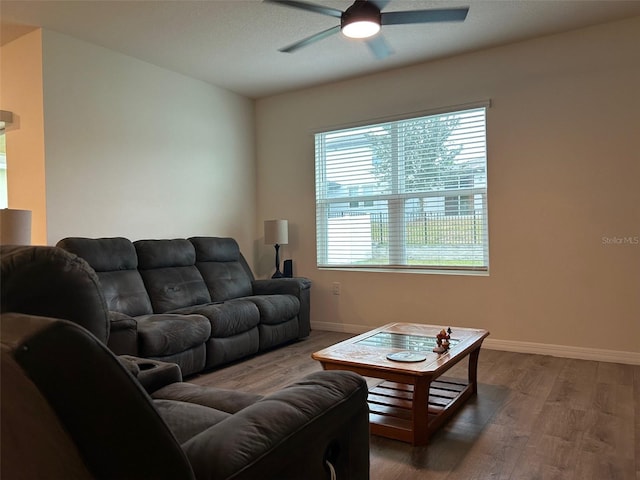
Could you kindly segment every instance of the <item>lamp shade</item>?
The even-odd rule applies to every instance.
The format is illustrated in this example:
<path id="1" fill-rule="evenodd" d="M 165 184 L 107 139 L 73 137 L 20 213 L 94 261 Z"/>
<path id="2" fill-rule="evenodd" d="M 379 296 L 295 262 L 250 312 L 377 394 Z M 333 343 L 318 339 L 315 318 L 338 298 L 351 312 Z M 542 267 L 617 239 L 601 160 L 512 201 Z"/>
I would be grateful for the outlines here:
<path id="1" fill-rule="evenodd" d="M 8 209 L 0 209 L 0 244 L 5 245 L 31 245 L 31 223 L 32 213 L 30 210 Z"/>
<path id="2" fill-rule="evenodd" d="M 266 220 L 264 223 L 264 232 L 265 244 L 280 245 L 288 244 L 288 220 Z"/>

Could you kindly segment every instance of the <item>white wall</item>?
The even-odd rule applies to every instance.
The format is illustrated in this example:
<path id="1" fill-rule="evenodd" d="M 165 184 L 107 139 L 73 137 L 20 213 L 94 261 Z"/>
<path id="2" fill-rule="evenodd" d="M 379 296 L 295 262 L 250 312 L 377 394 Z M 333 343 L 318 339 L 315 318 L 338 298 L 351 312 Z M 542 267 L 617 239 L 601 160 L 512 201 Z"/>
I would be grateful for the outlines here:
<path id="1" fill-rule="evenodd" d="M 43 58 L 48 244 L 54 244 L 64 236 L 124 236 L 133 240 L 144 238 L 184 238 L 194 235 L 232 236 L 237 239 L 243 252 L 251 259 L 255 238 L 255 171 L 253 101 L 225 90 L 68 36 L 45 30 L 43 34 Z"/>
<path id="2" fill-rule="evenodd" d="M 638 144 L 640 101 L 640 56 L 640 18 L 603 25 L 263 99 L 257 102 L 258 220 L 271 217 L 288 218 L 292 233 L 285 257 L 293 257 L 297 273 L 313 279 L 312 321 L 318 326 L 354 331 L 395 321 L 488 328 L 492 339 L 510 345 L 559 345 L 582 351 L 620 352 L 620 358 L 640 359 L 640 245 L 615 245 L 603 243 L 603 237 L 640 237 L 640 151 Z M 488 112 L 488 186 L 490 233 L 490 277 L 320 270 L 316 268 L 313 131 L 327 127 L 491 98 L 493 106 Z M 331 295 L 331 282 L 341 282 L 341 296 Z"/>

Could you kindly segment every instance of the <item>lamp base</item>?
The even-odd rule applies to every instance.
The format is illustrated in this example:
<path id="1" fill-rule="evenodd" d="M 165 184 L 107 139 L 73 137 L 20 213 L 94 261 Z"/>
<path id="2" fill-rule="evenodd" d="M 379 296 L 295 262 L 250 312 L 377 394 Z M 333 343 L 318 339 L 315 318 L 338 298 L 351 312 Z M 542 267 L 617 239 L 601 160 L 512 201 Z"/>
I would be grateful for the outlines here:
<path id="1" fill-rule="evenodd" d="M 281 278 L 284 276 L 283 275 L 280 271 L 279 267 L 280 267 L 279 251 L 280 245 L 278 244 L 274 244 L 275 250 L 275 266 L 276 270 L 272 277 L 270 278 L 274 279 L 277 278 Z"/>

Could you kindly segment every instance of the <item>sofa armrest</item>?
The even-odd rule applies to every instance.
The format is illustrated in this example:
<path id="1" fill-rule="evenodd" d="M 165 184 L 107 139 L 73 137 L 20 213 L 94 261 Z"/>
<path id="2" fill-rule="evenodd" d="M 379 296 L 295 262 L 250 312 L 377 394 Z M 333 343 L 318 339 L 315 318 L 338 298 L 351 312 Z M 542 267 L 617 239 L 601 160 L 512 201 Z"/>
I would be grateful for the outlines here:
<path id="1" fill-rule="evenodd" d="M 303 277 L 297 277 L 293 278 L 261 279 L 252 281 L 253 295 L 289 294 L 297 297 L 300 302 L 300 309 L 298 317 L 299 323 L 299 338 L 306 338 L 309 334 L 311 329 L 310 324 L 310 302 L 311 280 Z"/>
<path id="2" fill-rule="evenodd" d="M 302 478 L 313 480 L 330 478 L 330 469 L 326 462 L 330 461 L 339 479 L 369 479 L 369 427 L 366 383 L 360 375 L 344 371 L 322 371 L 309 375 L 304 379 L 251 405 L 190 439 L 182 445 L 198 479 L 219 478 L 247 479 L 264 478 L 295 479 Z"/>
<path id="3" fill-rule="evenodd" d="M 177 364 L 127 355 L 122 355 L 117 357 L 123 365 L 137 380 L 140 383 L 147 393 L 151 394 L 158 390 L 175 383 L 182 383 L 182 374 L 180 368 Z"/>
<path id="4" fill-rule="evenodd" d="M 123 313 L 113 311 L 109 311 L 110 331 L 110 335 L 107 344 L 108 348 L 116 355 L 138 355 L 137 324 L 136 320 L 132 317 Z"/>

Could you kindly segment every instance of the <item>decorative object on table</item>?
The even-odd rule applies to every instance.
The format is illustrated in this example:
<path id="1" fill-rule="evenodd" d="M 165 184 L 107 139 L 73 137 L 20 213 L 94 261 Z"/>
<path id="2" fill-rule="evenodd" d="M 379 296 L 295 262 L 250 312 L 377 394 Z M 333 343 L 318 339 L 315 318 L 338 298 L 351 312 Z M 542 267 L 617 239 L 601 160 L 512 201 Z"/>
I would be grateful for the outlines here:
<path id="1" fill-rule="evenodd" d="M 292 260 L 290 259 L 285 259 L 283 265 L 283 276 L 286 278 L 292 278 L 293 276 L 293 267 Z"/>
<path id="2" fill-rule="evenodd" d="M 386 358 L 393 361 L 410 363 L 414 362 L 418 362 L 426 360 L 426 355 L 417 352 L 405 351 L 390 353 Z"/>
<path id="3" fill-rule="evenodd" d="M 8 208 L 4 209 L 0 209 L 0 245 L 31 245 L 31 235 L 32 213 L 30 210 L 11 209 Z"/>
<path id="4" fill-rule="evenodd" d="M 268 220 L 264 221 L 264 226 L 265 244 L 273 244 L 275 248 L 275 264 L 276 270 L 271 278 L 282 278 L 283 274 L 280 270 L 280 264 L 279 251 L 280 245 L 288 244 L 288 221 L 286 220 L 276 219 L 278 220 Z"/>
<path id="5" fill-rule="evenodd" d="M 450 343 L 449 341 L 451 332 L 452 332 L 451 328 L 446 329 L 448 330 L 442 329 L 436 336 L 437 346 L 433 348 L 433 352 L 438 353 L 444 353 L 449 349 Z"/>

